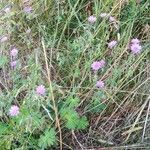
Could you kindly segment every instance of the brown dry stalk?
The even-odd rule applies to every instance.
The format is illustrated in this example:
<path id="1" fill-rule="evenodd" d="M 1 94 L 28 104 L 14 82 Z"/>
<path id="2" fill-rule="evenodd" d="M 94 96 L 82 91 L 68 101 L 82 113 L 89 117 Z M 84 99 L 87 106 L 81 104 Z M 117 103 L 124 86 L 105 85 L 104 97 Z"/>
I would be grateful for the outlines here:
<path id="1" fill-rule="evenodd" d="M 46 68 L 48 79 L 49 85 L 51 96 L 52 101 L 53 105 L 54 113 L 55 111 L 56 122 L 59 132 L 60 147 L 60 150 L 62 150 L 62 134 L 59 120 L 58 115 L 57 107 L 56 106 L 54 97 L 53 92 L 53 90 L 51 82 L 51 74 L 47 59 L 47 55 L 45 45 L 43 39 L 42 41 L 42 45 L 44 53 L 45 62 Z M 52 49 L 51 51 L 51 56 L 52 58 Z M 51 67 L 51 63 L 50 61 L 50 65 Z M 50 59 L 51 62 L 51 58 Z"/>
<path id="2" fill-rule="evenodd" d="M 145 102 L 141 107 L 139 110 L 139 113 L 135 121 L 130 129 L 130 131 L 133 131 L 135 127 L 139 120 L 140 116 L 141 116 L 143 111 L 145 107 L 148 103 L 150 99 L 150 96 L 148 96 L 147 100 Z M 129 133 L 125 141 L 127 141 L 129 138 L 132 132 L 129 132 Z M 129 131 L 129 130 L 128 129 L 128 131 Z"/>

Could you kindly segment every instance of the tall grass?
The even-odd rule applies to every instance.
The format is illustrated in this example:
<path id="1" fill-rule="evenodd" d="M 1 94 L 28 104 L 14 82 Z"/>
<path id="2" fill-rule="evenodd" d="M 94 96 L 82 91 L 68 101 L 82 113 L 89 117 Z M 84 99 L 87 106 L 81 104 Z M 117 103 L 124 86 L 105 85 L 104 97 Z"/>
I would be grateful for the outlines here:
<path id="1" fill-rule="evenodd" d="M 5 36 L 9 37 L 7 41 L 1 42 L 0 55 L 1 56 L 0 63 L 0 146 L 2 150 L 13 149 L 17 149 L 28 150 L 33 149 L 37 150 L 46 149 L 86 149 L 150 149 L 149 137 L 150 125 L 149 127 L 150 91 L 150 60 L 149 37 L 150 29 L 149 24 L 150 20 L 149 15 L 149 0 L 138 1 L 132 0 L 128 1 L 98 0 L 89 1 L 83 0 L 69 0 L 65 1 L 43 0 L 30 0 L 26 1 L 16 0 L 10 0 L 0 2 L 0 9 L 1 39 Z M 130 43 L 132 38 L 139 38 L 142 48 L 141 52 L 136 55 L 132 54 L 130 48 Z M 92 63 L 101 59 L 105 60 L 106 64 L 101 70 L 95 73 L 91 68 Z M 18 106 L 19 110 L 19 114 L 15 116 L 11 116 L 9 112 L 12 105 Z M 17 48 L 19 53 L 15 59 L 9 54 L 13 47 Z M 96 87 L 96 82 L 101 79 L 106 85 L 101 89 Z M 113 40 L 117 40 L 117 45 L 112 49 L 108 48 L 108 43 Z M 43 85 L 46 91 L 41 95 L 36 90 L 39 85 Z M 96 16 L 97 20 L 92 24 L 87 21 L 90 15 Z M 18 64 L 14 67 L 9 66 L 13 58 Z M 116 18 L 115 23 L 108 20 L 110 15 Z M 107 17 L 101 18 L 100 13 L 108 13 Z M 26 12 L 25 8 L 31 8 L 33 11 Z M 6 8 L 11 8 L 7 13 Z"/>

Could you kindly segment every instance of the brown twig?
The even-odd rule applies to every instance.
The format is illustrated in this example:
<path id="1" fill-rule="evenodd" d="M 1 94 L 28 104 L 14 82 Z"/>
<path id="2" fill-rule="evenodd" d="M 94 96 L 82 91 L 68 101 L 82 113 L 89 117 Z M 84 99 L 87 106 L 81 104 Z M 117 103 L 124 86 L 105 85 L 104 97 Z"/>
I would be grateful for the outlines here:
<path id="1" fill-rule="evenodd" d="M 56 122 L 59 132 L 60 147 L 60 150 L 62 150 L 62 134 L 60 125 L 59 121 L 57 108 L 55 102 L 54 95 L 53 94 L 53 90 L 51 82 L 51 74 L 47 59 L 47 57 L 45 45 L 43 39 L 42 41 L 42 45 L 44 53 L 45 62 L 46 68 L 48 79 L 49 85 L 51 96 L 52 101 L 53 105 L 54 113 L 55 111 Z M 52 50 L 51 50 L 50 65 L 51 67 L 52 54 Z"/>

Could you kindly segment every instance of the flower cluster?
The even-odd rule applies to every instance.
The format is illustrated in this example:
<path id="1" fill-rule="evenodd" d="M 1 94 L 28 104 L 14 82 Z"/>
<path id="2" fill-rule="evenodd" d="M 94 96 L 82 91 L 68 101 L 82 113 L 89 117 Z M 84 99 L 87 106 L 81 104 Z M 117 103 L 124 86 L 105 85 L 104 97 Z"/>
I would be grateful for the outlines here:
<path id="1" fill-rule="evenodd" d="M 116 18 L 107 13 L 102 13 L 99 15 L 101 19 L 102 18 L 108 17 L 109 18 L 109 22 L 113 23 L 111 22 L 117 22 L 117 20 L 115 19 Z M 97 19 L 96 16 L 92 15 L 88 17 L 88 22 L 91 23 L 95 23 Z"/>
<path id="2" fill-rule="evenodd" d="M 141 43 L 140 45 L 140 40 L 136 38 L 134 39 L 132 39 L 130 45 L 130 49 L 132 54 L 139 54 L 141 52 L 142 48 Z M 99 61 L 94 61 L 91 65 L 92 70 L 96 73 L 97 71 L 101 69 L 105 66 L 106 63 L 103 59 Z M 103 80 L 98 80 L 96 84 L 96 87 L 100 89 L 103 89 L 105 86 L 105 84 Z M 114 48 L 117 44 L 117 41 L 113 40 L 108 43 L 108 48 L 110 49 Z M 104 17 L 108 14 L 103 13 L 105 14 L 101 14 L 101 17 Z M 112 21 L 113 21 L 113 20 L 111 17 Z"/>
<path id="3" fill-rule="evenodd" d="M 97 71 L 101 69 L 105 66 L 106 62 L 102 59 L 103 60 L 93 62 L 91 66 L 92 70 L 96 73 Z M 96 87 L 97 87 L 101 89 L 105 88 L 104 87 L 104 81 L 100 80 L 98 82 L 97 80 Z"/>
<path id="4" fill-rule="evenodd" d="M 11 117 L 18 116 L 20 112 L 19 111 L 19 107 L 16 105 L 12 105 L 10 109 L 9 108 L 9 113 L 8 113 Z M 46 92 L 46 90 L 44 86 L 42 85 L 40 85 L 36 87 L 36 94 L 41 95 L 39 96 L 44 96 Z M 14 64 L 14 66 L 15 66 L 15 65 Z"/>
<path id="5" fill-rule="evenodd" d="M 115 28 L 118 30 L 119 30 L 119 27 L 118 22 L 115 17 L 112 16 L 108 13 L 102 13 L 98 16 L 100 16 L 100 18 L 108 18 L 108 20 L 114 27 Z M 92 15 L 88 17 L 88 22 L 92 24 L 96 22 L 97 19 L 96 16 Z"/>
<path id="6" fill-rule="evenodd" d="M 16 68 L 17 64 L 17 60 L 16 60 L 18 53 L 18 49 L 14 47 L 15 48 L 12 48 L 10 52 L 11 60 L 10 65 L 12 68 Z"/>
<path id="7" fill-rule="evenodd" d="M 118 22 L 115 17 L 114 17 L 107 13 L 101 13 L 100 16 L 102 18 L 108 18 L 109 22 L 118 30 L 119 30 L 119 27 Z"/>
<path id="8" fill-rule="evenodd" d="M 142 47 L 140 43 L 140 40 L 136 38 L 135 38 L 131 40 L 130 45 L 130 49 L 132 54 L 136 54 L 135 55 L 140 53 L 142 49 Z M 104 68 L 106 64 L 106 62 L 103 58 L 102 60 L 98 60 L 93 62 L 91 65 L 92 70 L 96 73 L 100 70 Z M 14 68 L 17 66 L 17 62 L 18 50 L 16 47 L 13 47 L 10 52 L 11 61 L 10 64 L 11 67 Z M 20 112 L 20 108 L 16 105 L 12 105 L 10 109 L 9 110 L 9 114 L 11 117 L 18 116 Z M 35 90 L 35 93 L 40 96 L 44 96 L 46 93 L 46 89 L 44 85 L 38 85 Z M 114 26 L 117 25 L 117 19 L 116 21 L 115 17 L 111 16 L 107 13 L 102 13 L 101 12 L 100 17 L 103 18 L 107 17 L 110 23 L 114 24 Z M 101 79 L 96 81 L 95 86 L 100 89 L 104 89 L 105 87 L 105 82 Z M 118 41 L 114 40 L 112 40 L 106 44 L 109 44 L 107 45 L 109 49 L 113 49 L 118 43 Z M 88 17 L 88 21 L 90 24 L 94 24 L 97 20 L 96 16 L 92 15 Z M 30 6 L 25 6 L 23 9 L 25 13 L 30 13 L 32 11 L 32 7 Z M 0 38 L 0 42 L 3 43 L 7 41 L 8 39 L 8 37 L 7 36 L 3 36 Z M 7 14 L 10 10 L 10 8 L 7 8 L 4 10 Z M 28 35 L 31 31 L 31 29 L 26 30 L 26 32 Z M 26 0 L 27 3 L 28 0 Z"/>
<path id="9" fill-rule="evenodd" d="M 140 43 L 140 40 L 136 38 L 134 39 L 132 39 L 131 42 L 130 47 L 131 53 L 135 55 L 140 53 L 142 49 L 142 47 Z"/>

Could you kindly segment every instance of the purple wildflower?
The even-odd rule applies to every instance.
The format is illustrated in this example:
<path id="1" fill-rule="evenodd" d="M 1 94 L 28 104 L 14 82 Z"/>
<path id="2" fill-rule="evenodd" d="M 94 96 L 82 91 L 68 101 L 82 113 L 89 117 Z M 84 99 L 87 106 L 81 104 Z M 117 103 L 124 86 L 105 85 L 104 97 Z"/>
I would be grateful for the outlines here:
<path id="1" fill-rule="evenodd" d="M 31 13 L 32 9 L 32 7 L 30 6 L 26 6 L 28 7 L 24 7 L 23 9 L 25 13 Z"/>
<path id="2" fill-rule="evenodd" d="M 105 66 L 105 61 L 103 60 L 99 61 L 96 61 L 92 63 L 91 68 L 95 71 L 97 71 Z"/>
<path id="3" fill-rule="evenodd" d="M 45 91 L 45 87 L 43 85 L 39 85 L 38 87 L 37 85 L 36 92 L 38 95 L 44 95 L 46 90 Z"/>
<path id="4" fill-rule="evenodd" d="M 93 24 L 94 23 L 96 22 L 97 18 L 96 17 L 92 15 L 93 16 L 89 16 L 88 18 L 88 22 Z"/>
<path id="5" fill-rule="evenodd" d="M 103 59 L 99 61 L 100 63 L 100 69 L 104 67 L 106 63 Z"/>
<path id="6" fill-rule="evenodd" d="M 136 38 L 134 39 L 132 39 L 131 42 L 133 44 L 139 44 L 140 42 L 140 40 Z"/>
<path id="7" fill-rule="evenodd" d="M 107 16 L 109 15 L 106 13 L 101 13 L 100 16 L 102 18 L 106 17 Z"/>
<path id="8" fill-rule="evenodd" d="M 100 69 L 100 62 L 98 61 L 96 61 L 92 63 L 91 68 L 95 71 L 96 71 Z"/>
<path id="9" fill-rule="evenodd" d="M 116 46 L 117 42 L 117 41 L 114 40 L 108 43 L 108 48 L 112 49 L 112 48 Z"/>
<path id="10" fill-rule="evenodd" d="M 141 45 L 137 44 L 132 44 L 130 48 L 132 53 L 135 54 L 139 54 L 140 53 L 142 48 Z"/>
<path id="11" fill-rule="evenodd" d="M 18 50 L 15 48 L 14 48 L 10 51 L 10 55 L 13 57 L 16 57 L 18 53 Z"/>
<path id="12" fill-rule="evenodd" d="M 116 19 L 114 17 L 110 16 L 109 18 L 109 22 L 116 22 Z"/>
<path id="13" fill-rule="evenodd" d="M 96 87 L 103 89 L 105 85 L 105 84 L 102 80 L 99 80 L 98 82 L 97 80 Z"/>
<path id="14" fill-rule="evenodd" d="M 7 41 L 8 39 L 8 37 L 6 36 L 2 36 L 0 39 L 1 44 L 2 43 Z"/>
<path id="15" fill-rule="evenodd" d="M 19 107 L 15 105 L 11 106 L 11 107 L 9 111 L 9 115 L 12 116 L 17 116 L 19 113 Z"/>
<path id="16" fill-rule="evenodd" d="M 17 61 L 12 61 L 11 63 L 10 61 L 10 65 L 13 69 L 14 68 L 17 66 Z"/>

